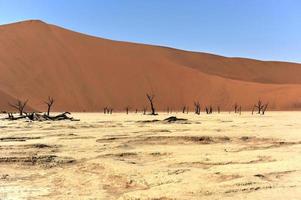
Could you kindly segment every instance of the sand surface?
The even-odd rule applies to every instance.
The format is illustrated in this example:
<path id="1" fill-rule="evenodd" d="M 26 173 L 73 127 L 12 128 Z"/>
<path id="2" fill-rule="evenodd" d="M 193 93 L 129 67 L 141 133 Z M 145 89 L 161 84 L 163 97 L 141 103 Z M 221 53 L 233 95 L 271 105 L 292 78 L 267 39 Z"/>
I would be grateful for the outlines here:
<path id="1" fill-rule="evenodd" d="M 0 121 L 0 200 L 19 199 L 141 199 L 273 199 L 300 199 L 301 193 L 301 112 L 268 112 L 266 116 L 258 116 L 243 112 L 241 116 L 227 113 L 209 115 L 173 114 L 189 120 L 172 123 L 154 120 L 161 120 L 171 115 L 148 116 L 140 114 L 118 114 L 108 115 L 92 113 L 88 114 L 73 114 L 82 121 L 74 122 L 68 121 L 52 122 Z"/>
<path id="2" fill-rule="evenodd" d="M 154 93 L 157 108 L 165 112 L 168 106 L 174 110 L 180 110 L 185 105 L 193 108 L 193 101 L 200 101 L 203 108 L 205 105 L 220 106 L 222 110 L 232 109 L 235 103 L 241 104 L 244 110 L 251 110 L 254 103 L 261 99 L 269 104 L 269 109 L 278 110 L 301 110 L 301 64 L 284 62 L 269 62 L 240 58 L 229 58 L 211 54 L 185 51 L 163 47 L 125 42 L 114 41 L 82 34 L 40 21 L 34 20 L 0 26 L 0 111 L 11 109 L 7 104 L 18 98 L 24 100 L 29 99 L 28 106 L 37 110 L 44 111 L 45 107 L 43 101 L 49 96 L 55 97 L 56 101 L 54 108 L 57 111 L 100 112 L 106 106 L 113 107 L 115 111 L 122 111 L 128 106 L 134 109 L 141 109 L 148 104 L 145 93 Z"/>

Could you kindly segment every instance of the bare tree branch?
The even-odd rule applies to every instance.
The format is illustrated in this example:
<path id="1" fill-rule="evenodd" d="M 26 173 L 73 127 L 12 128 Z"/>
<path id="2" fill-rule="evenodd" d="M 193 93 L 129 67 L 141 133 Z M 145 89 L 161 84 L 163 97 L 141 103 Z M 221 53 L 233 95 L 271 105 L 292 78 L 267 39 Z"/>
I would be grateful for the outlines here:
<path id="1" fill-rule="evenodd" d="M 155 111 L 155 109 L 154 105 L 153 100 L 155 96 L 152 94 L 151 95 L 147 94 L 146 93 L 147 98 L 149 101 L 151 108 L 151 115 L 157 115 Z"/>
<path id="2" fill-rule="evenodd" d="M 16 103 L 14 104 L 8 103 L 10 107 L 11 106 L 13 108 L 14 108 L 19 111 L 19 115 L 22 116 L 24 111 L 24 107 L 25 108 L 28 101 L 29 100 L 27 100 L 23 102 L 22 101 L 18 99 Z"/>
<path id="3" fill-rule="evenodd" d="M 47 110 L 47 114 L 49 117 L 51 108 L 52 107 L 55 101 L 52 97 L 49 96 L 46 102 L 45 100 L 44 102 L 47 106 L 48 107 Z"/>

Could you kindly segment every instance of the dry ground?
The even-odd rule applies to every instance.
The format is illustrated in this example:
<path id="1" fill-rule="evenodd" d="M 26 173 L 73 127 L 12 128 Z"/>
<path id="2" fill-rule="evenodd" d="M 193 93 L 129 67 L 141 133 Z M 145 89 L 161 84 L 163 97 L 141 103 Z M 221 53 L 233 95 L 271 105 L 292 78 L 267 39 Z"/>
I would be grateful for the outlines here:
<path id="1" fill-rule="evenodd" d="M 161 120 L 169 116 L 163 113 L 158 116 L 146 116 L 139 114 L 115 114 L 111 115 L 97 114 L 74 114 L 82 120 L 78 122 L 61 121 L 56 122 L 0 121 L 0 199 L 128 199 L 264 199 L 299 199 L 301 195 L 301 112 L 268 112 L 266 116 L 261 116 L 244 113 L 240 116 L 228 113 L 198 116 L 191 114 L 172 114 L 181 117 L 189 120 L 173 123 L 152 120 L 157 119 Z"/>

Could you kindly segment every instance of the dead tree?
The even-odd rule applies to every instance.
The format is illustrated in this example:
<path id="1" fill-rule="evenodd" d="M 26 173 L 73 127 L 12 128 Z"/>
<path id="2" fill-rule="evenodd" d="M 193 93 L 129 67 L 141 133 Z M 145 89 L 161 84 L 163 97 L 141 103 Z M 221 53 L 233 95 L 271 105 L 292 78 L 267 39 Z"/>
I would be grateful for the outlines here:
<path id="1" fill-rule="evenodd" d="M 237 113 L 238 111 L 238 104 L 236 102 L 234 105 L 234 112 Z"/>
<path id="2" fill-rule="evenodd" d="M 68 120 L 74 120 L 74 118 L 72 117 L 67 116 L 72 114 L 70 112 L 66 112 L 59 114 L 55 116 L 43 115 L 38 114 L 33 112 L 34 113 L 32 113 L 26 116 L 31 120 L 36 121 L 53 120 L 53 121 Z"/>
<path id="3" fill-rule="evenodd" d="M 136 108 L 135 113 L 138 113 L 138 109 L 137 110 Z"/>
<path id="4" fill-rule="evenodd" d="M 210 104 L 210 106 L 206 106 L 205 109 L 206 114 L 212 114 L 213 112 L 213 108 Z"/>
<path id="5" fill-rule="evenodd" d="M 219 114 L 220 112 L 220 107 L 218 105 L 217 110 Z"/>
<path id="6" fill-rule="evenodd" d="M 113 110 L 112 108 L 108 107 L 104 107 L 103 111 L 105 115 L 106 114 L 112 114 Z"/>
<path id="7" fill-rule="evenodd" d="M 110 113 L 108 111 L 108 107 L 104 107 L 103 112 L 104 110 L 104 114 Z"/>
<path id="8" fill-rule="evenodd" d="M 262 115 L 264 115 L 267 109 L 268 105 L 268 104 L 269 103 L 265 104 L 262 110 Z"/>
<path id="9" fill-rule="evenodd" d="M 9 103 L 10 106 L 18 110 L 19 111 L 19 115 L 22 116 L 23 116 L 24 108 L 25 108 L 28 101 L 29 100 L 27 100 L 23 102 L 20 100 L 16 100 L 18 101 L 14 104 Z"/>
<path id="10" fill-rule="evenodd" d="M 13 116 L 13 114 L 8 112 L 7 115 L 8 113 L 8 118 L 6 119 L 13 120 L 23 119 L 27 117 L 27 115 L 18 116 L 18 117 Z"/>
<path id="11" fill-rule="evenodd" d="M 182 114 L 183 112 L 184 114 L 187 109 L 187 107 L 185 106 L 183 106 L 182 110 Z"/>
<path id="12" fill-rule="evenodd" d="M 195 114 L 201 115 L 200 114 L 200 103 L 198 102 L 194 102 L 195 110 Z"/>
<path id="13" fill-rule="evenodd" d="M 205 110 L 206 114 L 209 114 L 209 111 L 207 107 L 205 107 Z"/>
<path id="14" fill-rule="evenodd" d="M 5 119 L 11 120 L 28 119 L 34 121 L 45 121 L 52 120 L 50 121 L 66 120 L 79 121 L 79 119 L 75 119 L 72 117 L 67 116 L 72 114 L 68 112 L 65 112 L 58 115 L 54 116 L 47 115 L 45 112 L 45 114 L 41 114 L 33 112 L 31 113 L 25 113 L 25 115 L 15 117 L 12 113 L 8 113 L 8 118 Z"/>
<path id="15" fill-rule="evenodd" d="M 55 102 L 53 98 L 49 96 L 46 102 L 45 100 L 44 102 L 47 106 L 48 107 L 47 110 L 47 114 L 49 117 L 51 108 L 53 106 L 54 102 Z"/>
<path id="16" fill-rule="evenodd" d="M 241 115 L 242 108 L 243 107 L 239 106 L 239 115 Z"/>
<path id="17" fill-rule="evenodd" d="M 146 93 L 147 98 L 149 101 L 151 108 L 151 115 L 157 115 L 155 111 L 155 109 L 153 101 L 155 96 L 152 94 L 151 95 L 147 94 Z"/>
<path id="18" fill-rule="evenodd" d="M 129 112 L 129 108 L 130 109 L 128 105 L 126 108 L 126 114 L 130 113 Z"/>
<path id="19" fill-rule="evenodd" d="M 145 107 L 143 107 L 143 115 L 147 114 L 146 113 L 147 108 Z"/>
<path id="20" fill-rule="evenodd" d="M 264 115 L 267 109 L 268 105 L 268 102 L 267 104 L 263 104 L 261 100 L 259 100 L 256 105 L 255 104 L 252 111 L 252 115 L 254 110 L 256 107 L 258 111 L 257 114 L 261 114 Z"/>
<path id="21" fill-rule="evenodd" d="M 253 106 L 258 109 L 258 114 L 261 114 L 261 110 L 262 110 L 264 106 L 261 100 L 260 100 L 256 103 L 258 104 Z"/>

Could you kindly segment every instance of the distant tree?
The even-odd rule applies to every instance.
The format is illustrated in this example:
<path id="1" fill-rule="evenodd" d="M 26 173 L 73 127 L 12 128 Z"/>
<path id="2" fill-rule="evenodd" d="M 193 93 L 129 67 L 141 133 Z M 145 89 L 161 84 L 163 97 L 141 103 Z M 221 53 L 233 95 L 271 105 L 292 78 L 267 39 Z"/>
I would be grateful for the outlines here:
<path id="1" fill-rule="evenodd" d="M 47 114 L 49 117 L 51 108 L 52 107 L 55 101 L 52 97 L 49 96 L 47 100 L 43 102 L 47 105 Z"/>
<path id="2" fill-rule="evenodd" d="M 255 104 L 253 108 L 252 113 L 253 114 L 254 109 L 257 108 L 258 112 L 256 113 L 264 115 L 267 109 L 268 105 L 268 104 L 269 103 L 265 104 L 260 100 L 258 100 L 257 104 Z"/>
<path id="3" fill-rule="evenodd" d="M 212 114 L 213 112 L 213 108 L 210 104 L 209 110 L 209 114 Z"/>
<path id="4" fill-rule="evenodd" d="M 126 108 L 126 114 L 130 113 L 129 112 L 130 107 L 128 105 Z"/>
<path id="5" fill-rule="evenodd" d="M 262 115 L 264 115 L 267 109 L 268 105 L 268 104 L 269 103 L 265 104 L 262 110 Z"/>
<path id="6" fill-rule="evenodd" d="M 234 105 L 234 112 L 237 113 L 238 111 L 238 104 L 236 102 Z"/>
<path id="7" fill-rule="evenodd" d="M 218 113 L 220 113 L 220 106 L 218 106 L 217 109 Z"/>
<path id="8" fill-rule="evenodd" d="M 16 103 L 14 104 L 9 103 L 10 106 L 18 110 L 19 111 L 19 115 L 22 116 L 25 108 L 28 101 L 29 100 L 27 100 L 23 102 L 22 101 L 18 99 Z"/>
<path id="9" fill-rule="evenodd" d="M 206 114 L 212 114 L 213 110 L 212 106 L 208 106 L 208 108 L 206 105 L 205 110 Z"/>
<path id="10" fill-rule="evenodd" d="M 198 102 L 194 102 L 195 111 L 195 115 L 196 114 L 200 115 L 200 103 Z"/>
<path id="11" fill-rule="evenodd" d="M 151 115 L 157 115 L 155 111 L 154 102 L 153 101 L 155 96 L 152 94 L 151 95 L 147 94 L 146 95 L 151 107 Z"/>
<path id="12" fill-rule="evenodd" d="M 184 114 L 187 109 L 187 107 L 185 106 L 183 106 L 182 110 L 182 114 L 183 112 Z"/>
<path id="13" fill-rule="evenodd" d="M 253 106 L 256 106 L 254 107 L 258 109 L 258 114 L 261 114 L 261 110 L 262 110 L 264 106 L 261 100 L 260 100 L 256 103 L 258 104 Z"/>
<path id="14" fill-rule="evenodd" d="M 147 108 L 145 107 L 143 107 L 143 115 L 145 115 L 147 110 Z"/>
<path id="15" fill-rule="evenodd" d="M 104 110 L 104 114 L 107 114 L 108 112 L 108 107 L 104 107 L 103 112 Z"/>

